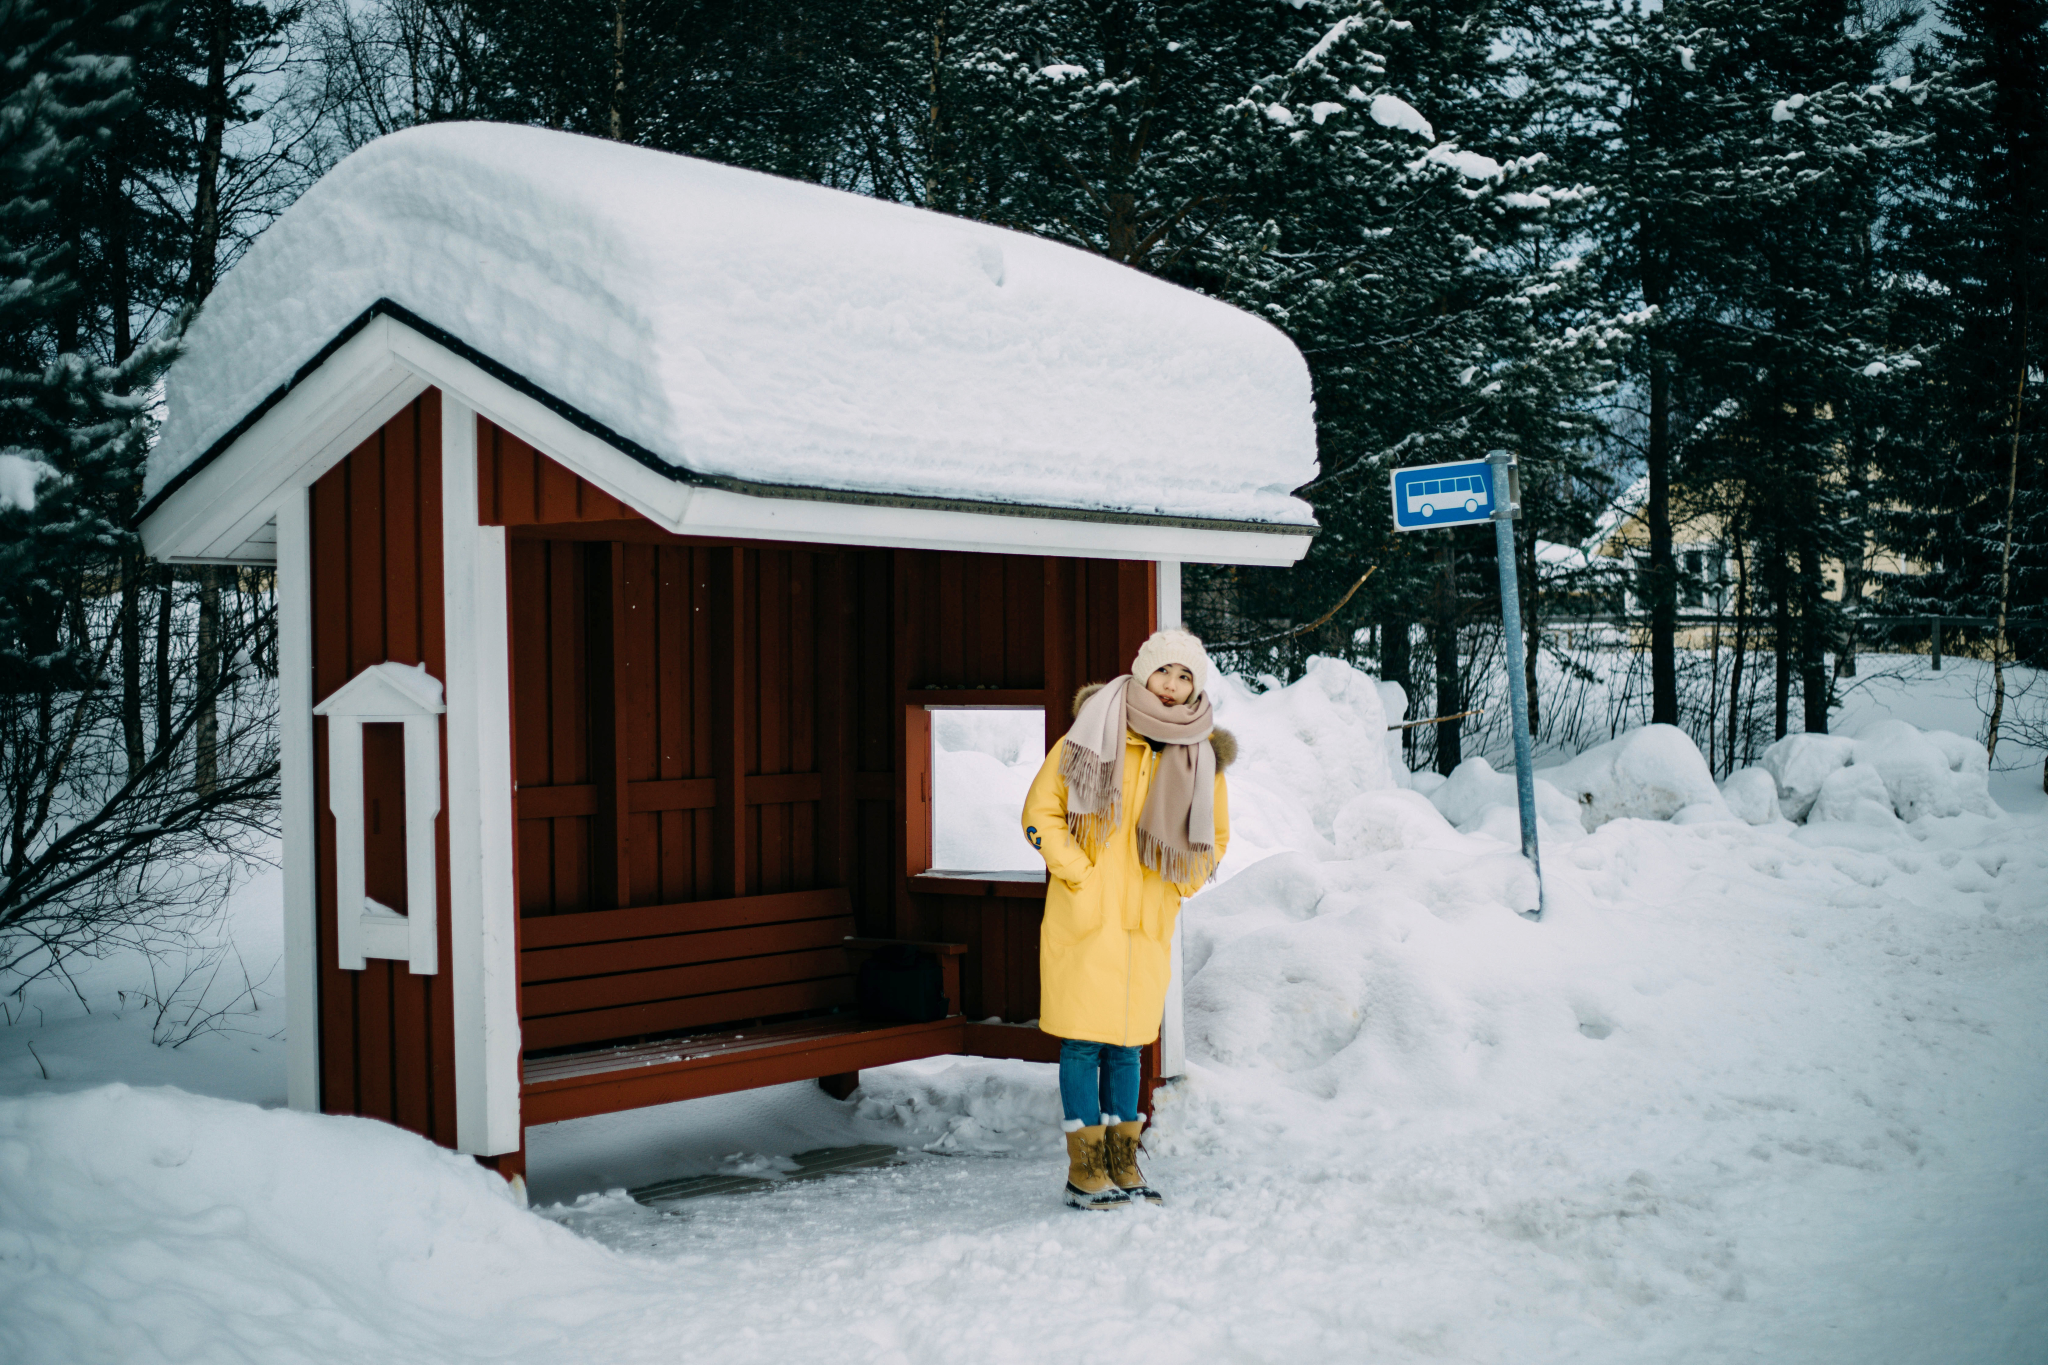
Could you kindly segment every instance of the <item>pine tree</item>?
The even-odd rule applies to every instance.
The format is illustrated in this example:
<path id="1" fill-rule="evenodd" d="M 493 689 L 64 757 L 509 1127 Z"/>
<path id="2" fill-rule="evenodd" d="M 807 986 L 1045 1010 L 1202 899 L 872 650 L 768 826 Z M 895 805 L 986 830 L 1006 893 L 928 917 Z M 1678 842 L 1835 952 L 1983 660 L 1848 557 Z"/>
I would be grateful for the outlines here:
<path id="1" fill-rule="evenodd" d="M 130 528 L 148 435 L 152 387 L 176 344 L 170 332 L 139 337 L 135 324 L 182 287 L 186 257 L 151 236 L 166 224 L 134 213 L 133 178 L 147 169 L 149 140 L 138 131 L 138 57 L 166 38 L 164 5 L 75 6 L 61 16 L 17 6 L 0 13 L 0 50 L 11 54 L 0 80 L 0 262 L 10 279 L 0 294 L 0 438 L 17 479 L 0 504 L 0 873 L 0 970 L 22 977 L 63 969 L 67 955 L 121 940 L 142 947 L 182 933 L 232 860 L 187 867 L 185 854 L 246 852 L 275 792 L 275 748 L 257 736 L 208 791 L 192 782 L 185 741 L 240 675 L 228 668 L 213 689 L 192 686 L 188 659 L 160 689 L 155 744 L 141 734 L 138 544 Z M 268 713 L 259 705 L 229 731 L 261 730 Z M 137 270 L 155 260 L 168 274 Z"/>
<path id="2" fill-rule="evenodd" d="M 1649 618 L 1653 722 L 1680 723 L 1676 638 L 1681 577 L 1673 548 L 1673 509 L 1682 494 L 1695 506 L 1740 504 L 1744 529 L 1758 540 L 1753 572 L 1778 624 L 1780 731 L 1794 671 L 1798 672 L 1808 729 L 1825 729 L 1831 694 L 1824 653 L 1840 626 L 1826 600 L 1825 563 L 1861 557 L 1863 528 L 1847 504 L 1856 485 L 1847 435 L 1858 381 L 1881 373 L 1886 314 L 1870 252 L 1886 158 L 1897 153 L 1910 92 L 1876 84 L 1879 61 L 1897 26 L 1863 27 L 1847 5 L 1688 0 L 1655 10 L 1592 4 L 1559 13 L 1559 63 L 1581 73 L 1569 86 L 1592 97 L 1566 131 L 1567 158 L 1604 191 L 1597 235 L 1611 246 L 1606 286 L 1617 307 L 1636 300 L 1656 312 L 1629 367 L 1638 404 L 1616 431 L 1635 447 L 1647 476 L 1648 551 L 1637 584 Z"/>
<path id="3" fill-rule="evenodd" d="M 1901 405 L 1882 491 L 1893 541 L 1919 569 L 1889 584 L 1888 605 L 1895 612 L 2004 618 L 2004 630 L 1986 632 L 2000 675 L 1986 745 L 1994 752 L 2006 716 L 2004 661 L 2048 662 L 2048 624 L 2040 605 L 2048 595 L 2048 438 L 2037 415 L 2038 389 L 2048 365 L 2048 40 L 2048 5 L 2040 0 L 1943 0 L 1935 33 L 1916 55 L 1929 80 L 1925 134 L 1906 176 L 1893 264 L 1902 348 L 1925 363 L 1908 377 L 1918 381 L 1911 405 Z"/>

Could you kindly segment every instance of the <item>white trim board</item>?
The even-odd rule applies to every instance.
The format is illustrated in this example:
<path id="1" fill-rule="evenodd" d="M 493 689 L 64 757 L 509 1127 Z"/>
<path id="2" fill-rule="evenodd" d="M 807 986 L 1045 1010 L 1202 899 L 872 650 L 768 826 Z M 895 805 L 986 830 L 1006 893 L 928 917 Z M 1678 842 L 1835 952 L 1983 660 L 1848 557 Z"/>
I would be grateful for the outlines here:
<path id="1" fill-rule="evenodd" d="M 685 484 L 644 464 L 448 347 L 387 315 L 373 318 L 151 514 L 141 527 L 146 547 L 156 558 L 185 562 L 269 562 L 271 547 L 259 534 L 282 492 L 311 484 L 430 385 L 525 441 L 597 487 L 677 534 L 721 538 L 1121 559 L 1141 558 L 1257 565 L 1289 565 L 1306 553 L 1312 535 L 1086 520 L 761 496 Z"/>
<path id="2" fill-rule="evenodd" d="M 302 489 L 278 501 L 276 518 L 281 796 L 281 826 L 285 967 L 287 1102 L 294 1109 L 318 1113 L 321 1108 L 317 915 L 317 863 L 312 654 L 310 514 L 308 493 Z"/>
<path id="3" fill-rule="evenodd" d="M 444 394 L 441 449 L 443 574 L 447 693 L 446 721 L 452 981 L 458 1150 L 492 1156 L 519 1150 L 523 1139 L 520 1105 L 520 1023 L 517 1010 L 516 891 L 513 879 L 513 831 L 506 537 L 504 528 L 477 525 L 476 424 L 471 410 Z"/>

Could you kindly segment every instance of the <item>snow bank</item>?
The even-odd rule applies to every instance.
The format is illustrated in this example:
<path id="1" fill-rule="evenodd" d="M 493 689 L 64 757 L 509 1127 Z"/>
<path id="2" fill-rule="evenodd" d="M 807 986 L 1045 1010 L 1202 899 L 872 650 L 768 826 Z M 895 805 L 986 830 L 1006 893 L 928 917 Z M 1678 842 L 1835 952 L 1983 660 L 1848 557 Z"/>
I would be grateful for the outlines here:
<path id="1" fill-rule="evenodd" d="M 1850 735 L 1791 734 L 1765 749 L 1758 763 L 1775 781 L 1781 810 L 1789 819 L 1880 823 L 1878 812 L 1910 822 L 1924 818 L 1997 813 L 1988 788 L 1988 764 L 1982 745 L 1949 731 L 1922 730 L 1900 719 L 1879 719 Z"/>
<path id="2" fill-rule="evenodd" d="M 292 1361 L 495 1357 L 552 1340 L 562 1359 L 575 1359 L 578 1321 L 626 1306 L 628 1294 L 654 1288 L 656 1279 L 602 1248 L 521 1211 L 504 1181 L 465 1158 L 382 1123 L 271 1110 L 176 1091 L 114 1085 L 80 1093 L 0 1100 L 0 1359 L 25 1362 Z M 535 1310 L 544 1303 L 593 1294 L 568 1314 Z"/>
<path id="3" fill-rule="evenodd" d="M 622 144 L 534 128 L 440 123 L 383 137 L 344 159 L 267 230 L 212 294 L 167 381 L 168 418 L 149 462 L 146 489 L 153 494 L 381 297 L 398 303 L 681 469 L 779 484 L 1299 524 L 1312 516 L 1290 493 L 1316 473 L 1310 382 L 1303 358 L 1278 330 L 1251 315 L 1074 248 L 905 206 Z"/>
<path id="4" fill-rule="evenodd" d="M 1616 818 L 1669 819 L 1688 807 L 1704 807 L 1708 813 L 1728 815 L 1704 757 L 1686 734 L 1673 725 L 1650 725 L 1628 732 L 1557 767 L 1543 770 L 1541 775 L 1576 802 L 1585 828 L 1590 831 Z"/>

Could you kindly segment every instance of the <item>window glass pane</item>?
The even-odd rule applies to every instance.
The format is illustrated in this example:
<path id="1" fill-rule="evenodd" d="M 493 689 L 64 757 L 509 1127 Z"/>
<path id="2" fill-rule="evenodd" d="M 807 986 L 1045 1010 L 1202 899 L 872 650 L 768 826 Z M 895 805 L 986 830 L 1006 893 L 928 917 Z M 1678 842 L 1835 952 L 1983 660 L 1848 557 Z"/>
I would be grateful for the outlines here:
<path id="1" fill-rule="evenodd" d="M 1045 757 L 1043 709 L 1034 708 L 938 709 L 932 710 L 933 854 L 935 871 L 1015 871 L 1044 869 L 1042 857 L 1023 836 L 1020 818 L 1025 796 Z"/>

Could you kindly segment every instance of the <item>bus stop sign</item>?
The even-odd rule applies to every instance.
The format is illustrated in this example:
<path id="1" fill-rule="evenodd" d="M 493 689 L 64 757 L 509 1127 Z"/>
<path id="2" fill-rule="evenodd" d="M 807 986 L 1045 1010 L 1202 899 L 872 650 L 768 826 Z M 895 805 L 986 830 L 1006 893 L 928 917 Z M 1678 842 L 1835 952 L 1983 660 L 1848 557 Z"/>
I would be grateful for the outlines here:
<path id="1" fill-rule="evenodd" d="M 1544 903 L 1533 774 L 1533 744 L 1529 723 L 1513 524 L 1521 512 L 1520 475 L 1511 452 L 1494 450 L 1487 459 L 1398 469 L 1392 475 L 1393 524 L 1396 531 L 1421 531 L 1491 521 L 1495 529 L 1503 636 L 1509 644 L 1505 656 L 1520 813 L 1522 850 L 1536 876 L 1537 904 L 1521 913 L 1530 919 L 1542 919 Z"/>
<path id="2" fill-rule="evenodd" d="M 1393 526 L 1398 531 L 1415 531 L 1486 522 L 1494 518 L 1493 476 L 1490 467 L 1484 459 L 1394 470 L 1392 480 Z"/>

